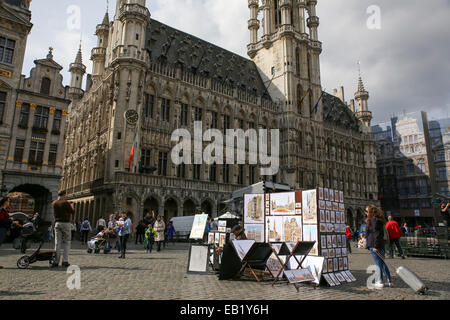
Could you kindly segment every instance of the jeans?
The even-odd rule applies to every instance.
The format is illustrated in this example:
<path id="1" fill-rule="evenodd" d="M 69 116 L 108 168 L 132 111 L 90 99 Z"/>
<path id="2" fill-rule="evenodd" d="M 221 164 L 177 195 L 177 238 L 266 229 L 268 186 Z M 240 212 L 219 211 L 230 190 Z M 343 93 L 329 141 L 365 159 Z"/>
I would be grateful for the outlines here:
<path id="1" fill-rule="evenodd" d="M 147 246 L 147 250 L 151 253 L 153 249 L 154 241 L 148 241 Z"/>
<path id="2" fill-rule="evenodd" d="M 403 256 L 403 251 L 400 244 L 400 239 L 393 239 L 395 240 L 390 240 L 390 257 L 393 258 L 394 256 L 394 244 L 395 244 L 398 250 L 399 254 L 399 256 Z"/>
<path id="3" fill-rule="evenodd" d="M 7 229 L 5 228 L 0 228 L 0 247 L 4 241 L 6 237 L 6 233 Z"/>
<path id="4" fill-rule="evenodd" d="M 126 246 L 128 239 L 130 235 L 129 234 L 125 234 L 127 235 L 120 236 L 120 240 L 121 254 L 122 257 L 125 258 L 126 250 Z"/>
<path id="5" fill-rule="evenodd" d="M 164 242 L 162 241 L 157 241 L 157 250 L 158 252 L 161 251 L 161 244 Z"/>
<path id="6" fill-rule="evenodd" d="M 71 223 L 65 223 L 57 222 L 55 225 L 55 243 L 56 259 L 55 263 L 59 263 L 61 256 L 61 248 L 63 251 L 63 263 L 68 263 L 69 253 L 70 248 L 71 244 Z"/>
<path id="7" fill-rule="evenodd" d="M 384 261 L 385 254 L 385 250 L 383 249 L 378 249 L 378 254 L 373 251 L 374 248 L 369 248 L 376 266 L 376 272 L 377 282 L 382 283 L 384 280 L 383 273 L 387 278 L 390 283 L 392 280 L 390 272 L 388 267 Z M 378 255 L 379 253 L 383 258 L 383 259 Z"/>
<path id="8" fill-rule="evenodd" d="M 83 243 L 87 243 L 88 236 L 89 232 L 89 230 L 82 230 L 81 233 L 82 234 L 81 237 L 81 242 Z"/>

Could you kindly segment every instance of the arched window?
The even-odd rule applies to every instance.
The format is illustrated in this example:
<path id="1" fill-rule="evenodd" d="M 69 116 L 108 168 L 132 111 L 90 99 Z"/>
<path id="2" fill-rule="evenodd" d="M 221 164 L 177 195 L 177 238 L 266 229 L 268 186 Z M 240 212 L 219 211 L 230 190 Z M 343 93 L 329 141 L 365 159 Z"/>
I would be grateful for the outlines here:
<path id="1" fill-rule="evenodd" d="M 297 87 L 297 91 L 298 109 L 298 114 L 302 114 L 302 109 L 303 101 L 302 101 L 304 94 L 302 86 L 299 84 Z"/>
<path id="2" fill-rule="evenodd" d="M 50 90 L 51 80 L 49 78 L 45 77 L 41 79 L 43 80 L 42 81 L 41 84 L 40 93 L 43 94 L 49 95 L 50 94 Z"/>

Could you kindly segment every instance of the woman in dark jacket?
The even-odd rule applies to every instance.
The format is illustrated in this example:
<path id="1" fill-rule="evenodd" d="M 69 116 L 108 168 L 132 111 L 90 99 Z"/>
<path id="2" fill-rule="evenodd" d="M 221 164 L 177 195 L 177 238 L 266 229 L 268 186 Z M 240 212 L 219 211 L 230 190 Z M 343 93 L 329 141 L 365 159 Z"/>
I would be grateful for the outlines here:
<path id="1" fill-rule="evenodd" d="M 367 222 L 367 232 L 366 230 L 367 247 L 370 251 L 374 260 L 376 267 L 376 274 L 377 280 L 375 284 L 375 289 L 380 289 L 384 287 L 383 278 L 383 274 L 385 274 L 387 278 L 389 287 L 393 286 L 392 285 L 392 279 L 388 267 L 384 261 L 385 257 L 385 250 L 384 229 L 386 221 L 383 211 L 375 206 L 371 206 L 366 208 Z"/>

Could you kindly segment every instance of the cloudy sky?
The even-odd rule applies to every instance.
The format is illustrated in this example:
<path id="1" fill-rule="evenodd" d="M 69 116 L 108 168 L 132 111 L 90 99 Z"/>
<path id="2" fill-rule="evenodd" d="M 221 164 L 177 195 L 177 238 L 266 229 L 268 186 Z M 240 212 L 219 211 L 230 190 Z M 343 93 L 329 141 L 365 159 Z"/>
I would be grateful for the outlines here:
<path id="1" fill-rule="evenodd" d="M 427 111 L 432 119 L 450 116 L 450 30 L 448 22 L 450 15 L 450 0 L 319 0 L 317 10 L 320 20 L 319 37 L 323 44 L 321 59 L 322 86 L 329 92 L 343 85 L 347 102 L 351 99 L 357 87 L 358 68 L 357 61 L 361 61 L 362 74 L 366 89 L 370 92 L 369 106 L 374 115 L 374 123 L 385 121 L 392 115 L 421 110 Z M 34 60 L 46 56 L 49 46 L 54 47 L 54 59 L 63 66 L 64 84 L 69 84 L 68 65 L 74 60 L 81 37 L 84 62 L 91 71 L 90 50 L 96 45 L 95 27 L 102 19 L 106 10 L 106 0 L 35 0 L 31 4 L 33 28 L 29 38 L 23 73 L 28 76 Z M 247 25 L 249 13 L 247 0 L 146 0 L 153 18 L 246 57 L 246 46 L 249 40 Z M 116 1 L 110 0 L 109 11 L 112 20 Z"/>

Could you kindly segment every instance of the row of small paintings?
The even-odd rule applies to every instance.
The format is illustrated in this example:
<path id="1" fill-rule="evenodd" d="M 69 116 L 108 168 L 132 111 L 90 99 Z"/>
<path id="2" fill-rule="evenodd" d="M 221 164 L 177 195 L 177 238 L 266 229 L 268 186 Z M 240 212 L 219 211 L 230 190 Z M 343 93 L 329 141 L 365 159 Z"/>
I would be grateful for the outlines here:
<path id="1" fill-rule="evenodd" d="M 354 282 L 357 280 L 356 279 L 349 270 L 345 271 L 335 273 L 323 274 L 324 278 L 328 284 L 332 287 L 341 285 L 343 283 L 349 283 Z"/>
<path id="2" fill-rule="evenodd" d="M 320 212 L 320 222 L 322 223 L 345 224 L 346 220 L 346 217 L 344 211 L 340 211 L 326 210 L 321 209 Z"/>
<path id="3" fill-rule="evenodd" d="M 324 259 L 323 272 L 324 273 L 328 273 L 342 271 L 349 270 L 348 263 L 348 257 L 343 257 L 339 258 L 334 258 Z"/>
<path id="4" fill-rule="evenodd" d="M 212 245 L 214 244 L 222 248 L 226 243 L 226 233 L 218 232 L 210 232 L 208 235 L 208 244 Z"/>
<path id="5" fill-rule="evenodd" d="M 347 240 L 345 235 L 321 235 L 320 240 L 321 238 L 321 249 L 346 248 L 347 246 Z"/>
<path id="6" fill-rule="evenodd" d="M 322 249 L 321 252 L 321 256 L 323 256 L 325 258 L 334 258 L 347 257 L 347 249 L 345 248 L 338 248 L 334 249 Z"/>
<path id="7" fill-rule="evenodd" d="M 346 233 L 346 225 L 344 224 L 323 223 L 322 223 L 320 223 L 320 232 L 323 233 Z"/>
<path id="8" fill-rule="evenodd" d="M 334 190 L 334 189 L 323 188 L 319 187 L 318 190 L 319 195 L 318 196 L 319 200 L 332 201 L 343 203 L 344 203 L 344 195 L 343 191 Z"/>
<path id="9" fill-rule="evenodd" d="M 344 203 L 341 203 L 329 201 L 319 200 L 319 209 L 322 210 L 344 211 L 345 210 L 345 206 Z"/>

